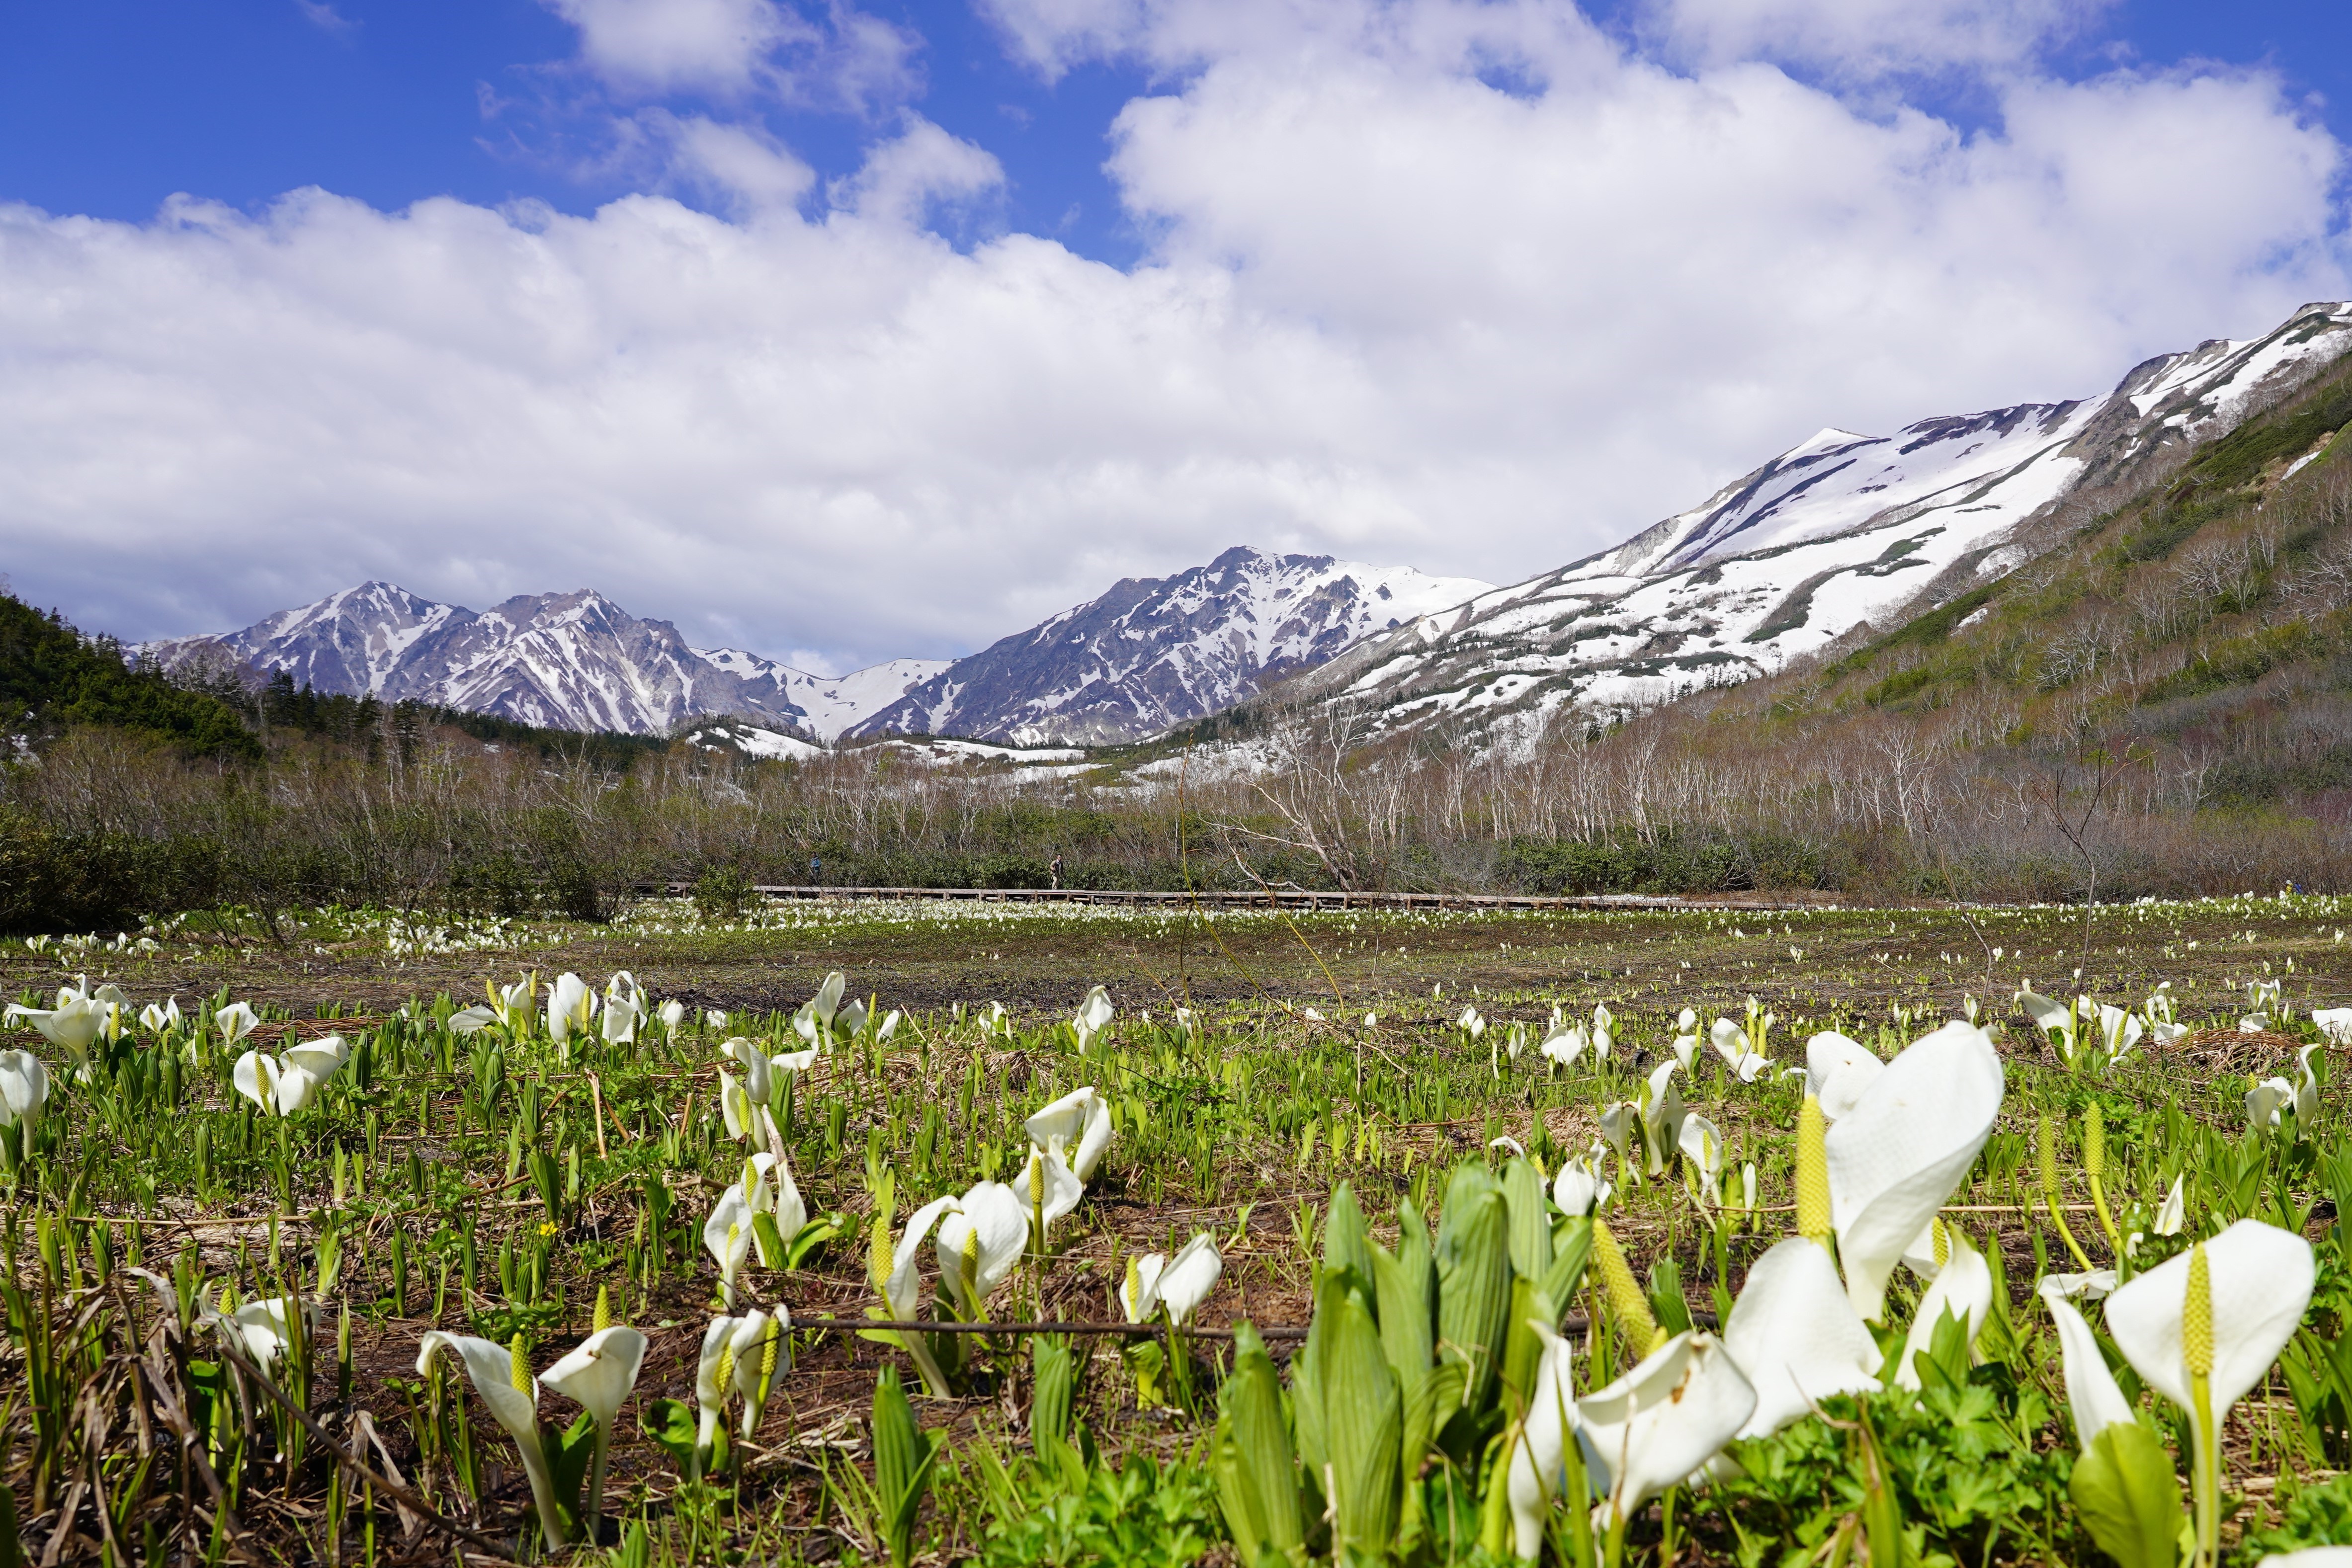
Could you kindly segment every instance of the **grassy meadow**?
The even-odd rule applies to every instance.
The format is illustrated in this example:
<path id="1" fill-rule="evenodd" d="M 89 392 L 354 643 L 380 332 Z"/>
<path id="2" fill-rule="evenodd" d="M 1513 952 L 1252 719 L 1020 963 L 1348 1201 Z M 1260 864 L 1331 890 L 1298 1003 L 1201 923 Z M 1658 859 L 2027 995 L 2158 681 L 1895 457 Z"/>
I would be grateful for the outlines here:
<path id="1" fill-rule="evenodd" d="M 0 1042 L 6 1100 L 1 1563 L 493 1561 L 1176 1563 L 2211 1563 L 2352 1540 L 2352 1239 L 2336 1223 L 2352 1172 L 2323 1011 L 2352 1000 L 2352 900 L 2252 895 L 2094 908 L 1697 908 L 1670 913 L 1193 913 L 940 904 L 797 905 L 711 921 L 683 901 L 637 904 L 608 925 L 315 911 L 278 926 L 197 915 L 125 935 L 0 943 L 0 988 L 20 1005 Z"/>

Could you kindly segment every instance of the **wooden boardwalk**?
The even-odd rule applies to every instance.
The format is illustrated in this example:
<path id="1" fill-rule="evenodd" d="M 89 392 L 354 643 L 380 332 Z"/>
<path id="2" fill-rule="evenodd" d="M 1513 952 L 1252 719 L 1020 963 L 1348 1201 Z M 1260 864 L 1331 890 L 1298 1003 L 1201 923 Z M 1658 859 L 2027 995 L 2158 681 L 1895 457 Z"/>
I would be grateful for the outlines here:
<path id="1" fill-rule="evenodd" d="M 751 891 L 775 902 L 916 900 L 971 901 L 1038 904 L 1072 904 L 1152 908 L 1299 909 L 1317 910 L 1383 909 L 1779 912 L 1840 907 L 1832 894 L 1737 893 L 1696 896 L 1604 894 L 1572 895 L 1349 892 L 1289 888 L 1265 890 L 1174 892 L 1082 889 L 996 889 L 812 884 L 760 884 Z M 692 894 L 691 883 L 638 883 L 637 893 L 685 896 Z"/>

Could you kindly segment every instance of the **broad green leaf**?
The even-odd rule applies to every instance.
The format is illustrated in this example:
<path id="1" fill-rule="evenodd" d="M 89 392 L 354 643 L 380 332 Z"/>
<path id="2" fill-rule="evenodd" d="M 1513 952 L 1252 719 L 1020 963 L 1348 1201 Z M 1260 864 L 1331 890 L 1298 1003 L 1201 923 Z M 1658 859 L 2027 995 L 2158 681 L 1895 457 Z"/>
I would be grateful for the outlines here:
<path id="1" fill-rule="evenodd" d="M 698 1422 L 693 1409 L 683 1402 L 668 1399 L 655 1399 L 641 1412 L 641 1427 L 655 1443 L 669 1454 L 682 1476 L 693 1474 L 698 1445 Z"/>
<path id="2" fill-rule="evenodd" d="M 1260 1338 L 1245 1321 L 1236 1327 L 1233 1371 L 1219 1390 L 1218 1452 L 1220 1500 L 1236 1543 L 1246 1542 L 1245 1563 L 1261 1548 L 1285 1557 L 1303 1549 L 1305 1537 L 1297 1477 L 1276 1369 Z"/>
<path id="3" fill-rule="evenodd" d="M 1500 1194 L 1489 1183 L 1466 1184 L 1458 1177 L 1449 1186 L 1448 1205 L 1443 1218 L 1436 1260 L 1439 1282 L 1440 1357 L 1464 1364 L 1469 1372 L 1464 1405 L 1482 1412 L 1494 1403 L 1511 1279 L 1506 1205 Z"/>
<path id="4" fill-rule="evenodd" d="M 1365 1288 L 1370 1288 L 1373 1279 L 1372 1247 L 1368 1239 L 1362 1211 L 1350 1185 L 1343 1180 L 1334 1191 L 1325 1229 L 1323 1267 L 1327 1271 L 1351 1270 Z"/>
<path id="5" fill-rule="evenodd" d="M 1554 1235 L 1552 1265 L 1540 1282 L 1546 1298 L 1565 1311 L 1580 1285 L 1591 1246 L 1591 1225 L 1589 1217 L 1578 1216 L 1566 1218 Z"/>
<path id="6" fill-rule="evenodd" d="M 1335 1530 L 1341 1542 L 1370 1554 L 1391 1549 L 1399 1522 L 1402 1487 L 1399 1452 L 1402 1436 L 1402 1396 L 1371 1315 L 1360 1295 L 1351 1292 L 1337 1301 L 1320 1366 Z"/>
<path id="7" fill-rule="evenodd" d="M 2116 1421 L 2105 1427 L 2074 1465 L 2069 1489 L 2078 1514 L 2098 1545 L 2125 1568 L 2176 1568 L 2184 1511 L 2179 1483 L 2169 1454 L 2153 1434 L 2138 1423 Z"/>
<path id="8" fill-rule="evenodd" d="M 1517 1156 L 1505 1166 L 1502 1186 L 1509 1218 L 1509 1251 L 1513 1269 L 1522 1280 L 1541 1281 L 1549 1272 L 1552 1260 L 1550 1213 L 1543 1180 L 1529 1160 Z"/>

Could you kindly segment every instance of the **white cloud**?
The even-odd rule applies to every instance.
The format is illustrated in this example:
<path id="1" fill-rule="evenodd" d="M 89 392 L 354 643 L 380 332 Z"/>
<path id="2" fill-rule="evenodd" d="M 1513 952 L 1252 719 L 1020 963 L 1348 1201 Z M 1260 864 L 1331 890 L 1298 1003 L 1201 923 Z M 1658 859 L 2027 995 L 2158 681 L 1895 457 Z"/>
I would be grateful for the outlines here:
<path id="1" fill-rule="evenodd" d="M 793 101 L 869 110 L 905 99 L 916 85 L 912 58 L 919 41 L 901 28 L 837 0 L 817 20 L 778 0 L 542 0 L 548 7 L 580 30 L 580 62 L 615 91 L 646 97 L 694 92 L 726 98 L 768 93 Z"/>
<path id="2" fill-rule="evenodd" d="M 1859 110 L 1754 61 L 1665 69 L 1550 5 L 1212 3 L 1022 13 L 999 1 L 1009 37 L 1032 25 L 1040 67 L 1114 47 L 1169 69 L 1171 85 L 1119 116 L 1111 172 L 1155 248 L 1126 272 L 1018 233 L 959 250 L 922 225 L 997 190 L 1003 173 L 987 152 L 910 116 L 818 203 L 801 162 L 762 133 L 651 107 L 632 120 L 677 181 L 726 193 L 724 218 L 646 193 L 582 217 L 432 201 L 395 214 L 310 191 L 255 216 L 183 200 L 143 226 L 0 209 L 0 538 L 25 591 L 133 636 L 224 628 L 372 575 L 465 603 L 588 583 L 707 643 L 829 650 L 842 664 L 976 647 L 1129 575 L 1176 570 L 1244 540 L 1506 580 L 1566 562 L 1681 507 L 1826 423 L 1882 431 L 1927 414 L 2100 392 L 2147 353 L 2267 328 L 2302 299 L 2345 295 L 2337 145 L 2257 73 L 2119 74 L 2073 86 L 2021 68 L 1990 80 L 2001 129 L 1969 135 L 1916 110 Z"/>
<path id="3" fill-rule="evenodd" d="M 2117 0 L 1655 0 L 1650 16 L 1678 46 L 1710 62 L 1759 57 L 1825 66 L 1842 76 L 2010 67 L 2030 59 L 2050 45 L 2080 35 L 2113 8 Z"/>

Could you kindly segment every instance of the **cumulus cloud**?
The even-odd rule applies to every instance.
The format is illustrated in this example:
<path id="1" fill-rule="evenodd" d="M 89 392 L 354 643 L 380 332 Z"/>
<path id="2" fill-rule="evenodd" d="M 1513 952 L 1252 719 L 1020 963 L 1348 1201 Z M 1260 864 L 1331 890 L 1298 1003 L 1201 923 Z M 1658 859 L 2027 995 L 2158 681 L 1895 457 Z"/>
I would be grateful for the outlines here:
<path id="1" fill-rule="evenodd" d="M 134 636 L 224 628 L 372 575 L 466 603 L 589 583 L 706 643 L 825 650 L 841 664 L 976 647 L 1129 575 L 1176 570 L 1244 541 L 1509 580 L 1572 559 L 1680 507 L 1824 424 L 1883 431 L 1925 415 L 2101 392 L 2146 354 L 2269 327 L 2303 298 L 2345 296 L 2340 146 L 2257 72 L 2116 73 L 2073 85 L 2024 68 L 1995 79 L 1997 129 L 1969 133 L 1916 109 L 1859 109 L 1763 61 L 1661 64 L 1550 4 L 996 1 L 999 25 L 1040 68 L 1116 49 L 1167 70 L 1117 118 L 1110 171 L 1151 252 L 1125 271 L 1017 232 L 958 247 L 937 226 L 1002 186 L 994 158 L 915 115 L 894 122 L 854 175 L 825 187 L 766 133 L 652 106 L 634 124 L 729 198 L 714 214 L 647 193 L 583 216 L 435 201 L 391 214 L 314 190 L 252 215 L 183 199 L 143 225 L 0 208 L 0 532 L 25 590 Z"/>
<path id="2" fill-rule="evenodd" d="M 2050 45 L 2079 37 L 2114 8 L 2115 0 L 1655 0 L 1648 17 L 1681 47 L 1710 62 L 1758 57 L 1821 66 L 1842 77 L 2010 68 L 2029 61 Z"/>
<path id="3" fill-rule="evenodd" d="M 913 58 L 919 40 L 900 27 L 839 0 L 814 17 L 779 0 L 542 0 L 546 5 L 580 31 L 580 63 L 614 91 L 648 98 L 684 92 L 740 99 L 765 92 L 799 101 L 868 110 L 906 98 L 916 84 Z"/>

